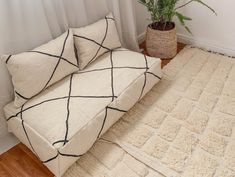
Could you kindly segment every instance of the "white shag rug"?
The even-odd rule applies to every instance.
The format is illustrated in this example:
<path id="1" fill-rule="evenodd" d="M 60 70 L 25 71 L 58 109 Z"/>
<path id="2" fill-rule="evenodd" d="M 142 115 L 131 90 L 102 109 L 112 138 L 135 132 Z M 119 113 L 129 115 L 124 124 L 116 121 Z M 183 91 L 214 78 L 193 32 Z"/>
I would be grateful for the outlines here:
<path id="1" fill-rule="evenodd" d="M 163 70 L 164 74 L 163 79 L 138 103 L 119 121 L 93 146 L 91 150 L 74 164 L 66 173 L 63 177 L 159 177 L 163 176 L 170 177 L 235 177 L 235 60 L 224 56 L 207 52 L 196 48 L 187 47 L 182 51 Z"/>

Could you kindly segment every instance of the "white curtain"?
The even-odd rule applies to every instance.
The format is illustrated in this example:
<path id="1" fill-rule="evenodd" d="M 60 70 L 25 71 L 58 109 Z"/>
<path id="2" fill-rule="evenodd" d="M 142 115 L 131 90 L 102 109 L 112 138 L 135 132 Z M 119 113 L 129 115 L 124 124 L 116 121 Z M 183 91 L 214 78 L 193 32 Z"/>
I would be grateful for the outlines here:
<path id="1" fill-rule="evenodd" d="M 0 0 L 0 54 L 14 54 L 32 49 L 58 36 L 64 32 L 70 27 L 80 27 L 94 22 L 103 17 L 108 13 L 112 11 L 116 19 L 117 26 L 120 37 L 124 46 L 133 50 L 138 50 L 137 37 L 134 6 L 133 4 L 133 0 Z M 9 75 L 3 62 L 0 60 L 0 138 L 6 131 L 6 127 L 2 109 L 3 105 L 14 99 L 13 98 L 13 90 Z"/>

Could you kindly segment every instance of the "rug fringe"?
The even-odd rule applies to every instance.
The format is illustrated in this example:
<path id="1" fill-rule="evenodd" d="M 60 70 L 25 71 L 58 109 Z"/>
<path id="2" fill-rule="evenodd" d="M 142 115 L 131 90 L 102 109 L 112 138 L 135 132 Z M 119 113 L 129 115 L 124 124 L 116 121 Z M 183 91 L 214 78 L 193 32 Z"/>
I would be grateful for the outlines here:
<path id="1" fill-rule="evenodd" d="M 225 54 L 225 53 L 218 52 L 211 50 L 204 48 L 206 47 L 201 47 L 191 44 L 190 44 L 186 46 L 185 45 L 185 49 L 196 48 L 203 50 L 203 51 L 218 55 L 227 57 L 233 59 L 235 59 L 235 56 Z"/>

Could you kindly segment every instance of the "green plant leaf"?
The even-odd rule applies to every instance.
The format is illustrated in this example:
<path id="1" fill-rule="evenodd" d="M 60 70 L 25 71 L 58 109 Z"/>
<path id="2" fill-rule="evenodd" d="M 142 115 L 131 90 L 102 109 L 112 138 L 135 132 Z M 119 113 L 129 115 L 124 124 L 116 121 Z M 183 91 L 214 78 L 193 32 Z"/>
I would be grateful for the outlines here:
<path id="1" fill-rule="evenodd" d="M 182 14 L 178 12 L 175 12 L 175 14 L 178 18 L 181 23 L 184 24 L 186 23 L 183 21 L 188 20 L 188 21 L 193 20 L 189 17 L 185 16 Z"/>
<path id="2" fill-rule="evenodd" d="M 192 0 L 195 1 L 201 4 L 209 9 L 216 15 L 217 15 L 216 11 L 208 5 L 202 1 L 200 0 Z"/>
<path id="3" fill-rule="evenodd" d="M 144 0 L 138 0 L 138 2 L 146 4 L 145 3 L 147 2 Z"/>
<path id="4" fill-rule="evenodd" d="M 138 2 L 145 6 L 146 6 L 146 4 L 145 0 L 138 0 Z"/>
<path id="5" fill-rule="evenodd" d="M 192 33 L 188 27 L 186 26 L 185 21 L 186 20 L 193 20 L 190 18 L 185 16 L 178 12 L 175 12 L 175 14 L 178 18 L 182 26 L 184 26 L 185 30 L 186 29 L 191 35 Z"/>
<path id="6" fill-rule="evenodd" d="M 183 25 L 188 32 L 191 33 L 189 29 L 185 24 L 185 21 L 192 20 L 192 19 L 178 12 L 177 10 L 186 6 L 194 2 L 200 3 L 202 5 L 206 7 L 215 14 L 217 15 L 215 10 L 201 0 L 187 0 L 187 2 L 177 7 L 176 8 L 176 4 L 182 0 L 138 0 L 138 2 L 142 4 L 147 8 L 151 15 L 151 19 L 153 23 L 156 23 L 167 24 L 167 22 L 172 22 L 173 17 L 176 16 L 178 16 L 177 17 L 182 25 Z"/>
<path id="7" fill-rule="evenodd" d="M 190 29 L 186 26 L 184 26 L 186 30 L 186 31 L 192 35 L 193 35 Z"/>

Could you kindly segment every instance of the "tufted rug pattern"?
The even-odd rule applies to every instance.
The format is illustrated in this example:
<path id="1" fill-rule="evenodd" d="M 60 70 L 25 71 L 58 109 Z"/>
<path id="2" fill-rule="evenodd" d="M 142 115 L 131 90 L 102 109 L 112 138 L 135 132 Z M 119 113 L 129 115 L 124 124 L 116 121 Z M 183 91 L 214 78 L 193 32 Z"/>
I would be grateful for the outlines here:
<path id="1" fill-rule="evenodd" d="M 163 70 L 164 75 L 160 83 L 158 84 L 138 103 L 113 126 L 92 148 L 89 152 L 76 162 L 66 173 L 63 177 L 160 177 L 164 176 L 169 177 L 235 177 L 235 60 L 228 57 L 207 52 L 200 49 L 188 46 L 175 57 Z"/>

